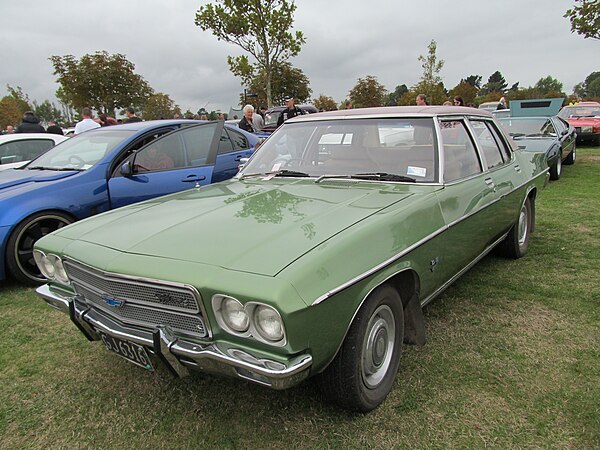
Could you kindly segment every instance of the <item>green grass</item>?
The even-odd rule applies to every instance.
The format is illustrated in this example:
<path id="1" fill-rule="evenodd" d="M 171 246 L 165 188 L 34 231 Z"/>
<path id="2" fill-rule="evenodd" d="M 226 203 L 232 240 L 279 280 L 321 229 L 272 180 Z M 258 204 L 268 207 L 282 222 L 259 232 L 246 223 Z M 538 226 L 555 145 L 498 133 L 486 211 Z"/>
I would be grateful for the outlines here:
<path id="1" fill-rule="evenodd" d="M 537 225 L 527 257 L 515 261 L 489 255 L 425 309 L 429 342 L 423 348 L 409 347 L 404 352 L 400 373 L 389 397 L 378 409 L 367 415 L 351 414 L 324 403 L 312 381 L 287 391 L 272 391 L 237 380 L 194 374 L 186 379 L 173 379 L 162 367 L 150 374 L 105 351 L 99 343 L 89 344 L 64 315 L 47 307 L 32 290 L 8 283 L 0 287 L 0 448 L 283 448 L 485 448 L 600 448 L 600 177 L 600 148 L 579 149 L 576 165 L 564 167 L 563 177 L 542 192 L 537 200 Z"/>

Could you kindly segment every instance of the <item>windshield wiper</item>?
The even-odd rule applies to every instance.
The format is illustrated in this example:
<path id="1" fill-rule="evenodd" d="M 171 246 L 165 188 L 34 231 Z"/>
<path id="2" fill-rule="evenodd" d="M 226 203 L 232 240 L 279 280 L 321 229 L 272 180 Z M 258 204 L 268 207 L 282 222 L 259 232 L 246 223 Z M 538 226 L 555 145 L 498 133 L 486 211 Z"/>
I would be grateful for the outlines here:
<path id="1" fill-rule="evenodd" d="M 26 167 L 26 169 L 31 170 L 43 170 L 62 171 L 82 171 L 85 169 L 77 168 L 64 168 L 52 167 L 38 166 L 35 166 L 31 167 Z"/>
<path id="2" fill-rule="evenodd" d="M 514 138 L 515 137 L 521 137 L 525 136 L 525 133 L 522 133 L 512 132 L 508 134 L 510 135 L 510 136 Z"/>
<path id="3" fill-rule="evenodd" d="M 526 137 L 546 137 L 544 136 L 556 137 L 556 135 L 552 133 L 530 133 L 532 134 L 527 134 Z"/>
<path id="4" fill-rule="evenodd" d="M 294 171 L 282 169 L 282 170 L 266 172 L 257 172 L 253 173 L 243 174 L 239 177 L 240 180 L 251 177 L 260 176 L 271 177 L 275 176 L 290 177 L 310 177 L 310 175 L 304 172 Z"/>
<path id="5" fill-rule="evenodd" d="M 353 179 L 376 180 L 380 181 L 403 182 L 416 182 L 415 178 L 397 174 L 393 174 L 382 172 L 375 172 L 371 173 L 359 173 L 349 176 Z"/>

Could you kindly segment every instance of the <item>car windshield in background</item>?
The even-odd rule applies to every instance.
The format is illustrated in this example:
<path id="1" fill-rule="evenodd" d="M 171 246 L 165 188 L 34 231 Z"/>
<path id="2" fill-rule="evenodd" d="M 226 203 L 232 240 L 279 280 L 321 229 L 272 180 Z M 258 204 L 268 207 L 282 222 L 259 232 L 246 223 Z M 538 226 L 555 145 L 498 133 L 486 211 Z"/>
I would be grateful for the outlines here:
<path id="1" fill-rule="evenodd" d="M 268 112 L 265 114 L 264 121 L 264 126 L 270 126 L 277 125 L 278 119 L 281 113 L 281 111 L 271 111 L 273 112 Z"/>
<path id="2" fill-rule="evenodd" d="M 564 119 L 570 118 L 591 117 L 600 117 L 600 108 L 587 106 L 577 107 L 579 106 L 568 106 L 563 108 L 559 113 L 558 116 Z"/>
<path id="3" fill-rule="evenodd" d="M 507 133 L 509 133 L 513 138 L 526 137 L 540 137 L 547 136 L 556 137 L 556 131 L 550 120 L 546 118 L 503 118 L 497 120 Z"/>
<path id="4" fill-rule="evenodd" d="M 435 136 L 432 118 L 391 119 L 362 119 L 324 120 L 307 122 L 287 123 L 270 137 L 260 148 L 244 168 L 239 177 L 263 174 L 275 174 L 281 176 L 328 178 L 378 175 L 368 179 L 387 181 L 404 181 L 431 182 L 435 181 L 436 167 Z"/>
<path id="5" fill-rule="evenodd" d="M 29 170 L 86 170 L 90 168 L 116 147 L 120 143 L 125 139 L 135 133 L 135 131 L 123 130 L 116 130 L 104 131 L 100 132 L 89 131 L 63 142 L 29 163 L 24 169 Z"/>

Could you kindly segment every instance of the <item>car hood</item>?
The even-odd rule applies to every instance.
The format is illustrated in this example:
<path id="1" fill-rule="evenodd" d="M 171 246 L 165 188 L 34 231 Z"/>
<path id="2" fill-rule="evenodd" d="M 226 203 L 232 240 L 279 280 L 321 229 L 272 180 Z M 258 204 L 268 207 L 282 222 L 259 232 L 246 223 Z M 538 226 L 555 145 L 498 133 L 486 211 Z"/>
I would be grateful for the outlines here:
<path id="1" fill-rule="evenodd" d="M 596 117 L 584 117 L 580 118 L 569 118 L 565 119 L 566 121 L 574 127 L 589 126 L 597 126 L 600 122 L 600 118 Z"/>
<path id="2" fill-rule="evenodd" d="M 55 181 L 61 179 L 72 176 L 80 172 L 77 171 L 63 171 L 41 170 L 28 170 L 8 169 L 0 172 L 0 192 L 19 186 L 28 185 L 31 183 L 38 183 Z"/>
<path id="3" fill-rule="evenodd" d="M 104 246 L 118 251 L 207 264 L 234 270 L 273 276 L 295 260 L 326 240 L 387 207 L 412 195 L 408 186 L 361 182 L 335 181 L 316 183 L 312 180 L 294 181 L 279 179 L 261 182 L 241 181 L 225 182 L 179 193 L 118 209 L 77 223 L 56 232 L 58 236 Z M 64 252 L 77 259 L 85 257 L 71 252 L 68 245 Z"/>

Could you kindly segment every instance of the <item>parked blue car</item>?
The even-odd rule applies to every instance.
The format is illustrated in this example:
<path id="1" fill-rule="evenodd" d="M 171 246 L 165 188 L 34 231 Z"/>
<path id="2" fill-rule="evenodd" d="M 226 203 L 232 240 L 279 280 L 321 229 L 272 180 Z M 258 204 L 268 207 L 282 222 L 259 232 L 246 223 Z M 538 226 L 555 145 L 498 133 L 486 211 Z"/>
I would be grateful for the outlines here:
<path id="1" fill-rule="evenodd" d="M 237 173 L 240 159 L 251 156 L 259 138 L 236 127 L 219 122 L 203 122 L 184 120 L 161 120 L 134 123 L 94 129 L 76 136 L 56 146 L 32 161 L 24 168 L 0 171 L 0 255 L 0 281 L 11 275 L 19 281 L 31 284 L 45 281 L 33 259 L 33 245 L 40 237 L 75 221 L 122 206 L 159 196 L 228 179 Z"/>

